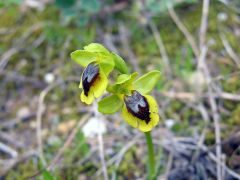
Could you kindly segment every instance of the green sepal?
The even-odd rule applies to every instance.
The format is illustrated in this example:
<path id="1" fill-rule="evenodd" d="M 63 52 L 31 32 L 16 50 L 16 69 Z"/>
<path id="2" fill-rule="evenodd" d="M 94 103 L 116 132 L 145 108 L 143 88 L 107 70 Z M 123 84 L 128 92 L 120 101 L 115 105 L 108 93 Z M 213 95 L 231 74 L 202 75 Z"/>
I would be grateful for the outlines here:
<path id="1" fill-rule="evenodd" d="M 99 65 L 100 67 L 106 75 L 107 76 L 108 76 L 110 72 L 114 69 L 114 65 L 115 65 L 113 60 L 110 58 L 112 57 L 104 54 L 99 54 L 98 58 L 99 60 Z"/>
<path id="2" fill-rule="evenodd" d="M 118 55 L 112 52 L 111 54 L 112 54 L 113 59 L 115 63 L 115 68 L 120 72 L 124 74 L 127 74 L 128 72 L 129 71 L 127 66 L 124 60 Z"/>
<path id="3" fill-rule="evenodd" d="M 78 64 L 84 67 L 85 67 L 92 62 L 97 60 L 97 57 L 95 53 L 90 52 L 83 50 L 77 50 L 73 52 L 70 55 L 72 60 L 73 60 Z"/>
<path id="4" fill-rule="evenodd" d="M 44 180 L 54 180 L 58 178 L 55 178 L 53 174 L 50 173 L 52 172 L 45 170 L 47 169 L 44 169 L 41 174 L 42 174 Z"/>
<path id="5" fill-rule="evenodd" d="M 142 76 L 135 81 L 133 83 L 134 89 L 135 89 L 141 93 L 142 94 L 148 94 L 153 89 L 160 77 L 160 71 L 154 70 L 152 71 L 151 71 Z"/>
<path id="6" fill-rule="evenodd" d="M 113 70 L 114 66 L 115 65 L 110 63 L 112 62 L 106 63 L 108 62 L 102 62 L 104 63 L 100 63 L 99 65 L 101 69 L 102 69 L 106 76 L 108 76 L 111 71 Z"/>
<path id="7" fill-rule="evenodd" d="M 41 171 L 42 178 L 40 179 L 47 180 L 53 180 L 57 179 L 56 175 L 55 177 L 54 174 L 47 170 L 44 166 L 41 160 L 40 162 L 39 160 L 38 167 Z"/>
<path id="8" fill-rule="evenodd" d="M 98 111 L 104 114 L 112 114 L 116 112 L 122 107 L 123 103 L 120 98 L 116 95 L 113 95 L 106 97 L 99 101 L 98 104 Z"/>
<path id="9" fill-rule="evenodd" d="M 98 53 L 110 54 L 110 52 L 102 45 L 98 43 L 92 43 L 84 47 L 84 51 L 85 50 L 89 52 Z"/>
<path id="10" fill-rule="evenodd" d="M 129 83 L 129 80 L 131 82 L 139 75 L 137 74 L 139 73 L 135 72 L 131 74 L 123 74 L 119 75 L 115 84 L 118 84 Z"/>
<path id="11" fill-rule="evenodd" d="M 134 81 L 138 74 L 139 73 L 135 72 L 131 74 L 123 74 L 119 75 L 115 83 L 107 88 L 108 91 L 114 94 L 130 94 L 130 93 L 133 89 L 132 82 Z"/>
<path id="12" fill-rule="evenodd" d="M 107 87 L 107 91 L 114 94 L 130 94 L 131 90 L 132 89 L 127 86 L 122 84 L 114 84 L 116 85 L 111 85 Z"/>

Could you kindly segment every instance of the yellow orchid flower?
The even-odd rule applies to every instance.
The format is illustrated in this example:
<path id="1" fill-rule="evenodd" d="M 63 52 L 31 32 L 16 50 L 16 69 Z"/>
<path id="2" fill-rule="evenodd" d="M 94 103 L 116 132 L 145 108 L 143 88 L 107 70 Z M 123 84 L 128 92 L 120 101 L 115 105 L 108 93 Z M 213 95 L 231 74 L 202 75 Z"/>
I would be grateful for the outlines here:
<path id="1" fill-rule="evenodd" d="M 154 127 L 159 123 L 158 107 L 157 103 L 153 97 L 149 95 L 141 95 L 138 91 L 134 90 L 133 90 L 131 95 L 125 95 L 124 98 L 124 103 L 122 111 L 122 115 L 124 120 L 131 126 L 135 128 L 138 128 L 140 131 L 145 132 L 151 131 L 153 127 Z"/>
<path id="2" fill-rule="evenodd" d="M 119 110 L 122 106 L 122 115 L 124 120 L 132 127 L 137 128 L 141 131 L 146 132 L 151 131 L 153 127 L 155 127 L 159 123 L 158 106 L 156 100 L 151 96 L 147 94 L 152 90 L 160 76 L 160 71 L 152 71 L 148 73 L 135 80 L 138 74 L 134 73 L 129 75 L 125 74 L 120 75 L 114 85 L 108 87 L 108 91 L 113 93 L 114 95 L 103 98 L 98 104 L 98 108 L 99 112 L 106 114 L 112 114 Z"/>
<path id="3" fill-rule="evenodd" d="M 99 97 L 103 94 L 107 87 L 108 83 L 108 76 L 113 69 L 114 68 L 116 68 L 119 72 L 126 73 L 127 73 L 128 69 L 124 61 L 121 57 L 114 53 L 108 51 L 105 47 L 100 44 L 96 43 L 91 43 L 83 48 L 83 50 L 77 50 L 71 53 L 71 58 L 77 63 L 85 68 L 82 75 L 81 80 L 79 87 L 79 88 L 84 89 L 83 90 L 80 96 L 81 101 L 87 104 L 91 104 L 93 102 L 94 98 L 98 98 Z"/>
<path id="4" fill-rule="evenodd" d="M 98 98 L 99 97 L 103 94 L 106 89 L 108 84 L 108 80 L 106 75 L 103 71 L 101 67 L 96 63 L 92 62 L 87 66 L 83 72 L 81 79 L 80 85 L 79 87 L 83 89 L 83 90 L 80 96 L 81 101 L 87 103 L 85 104 L 90 104 L 93 102 L 94 98 Z"/>

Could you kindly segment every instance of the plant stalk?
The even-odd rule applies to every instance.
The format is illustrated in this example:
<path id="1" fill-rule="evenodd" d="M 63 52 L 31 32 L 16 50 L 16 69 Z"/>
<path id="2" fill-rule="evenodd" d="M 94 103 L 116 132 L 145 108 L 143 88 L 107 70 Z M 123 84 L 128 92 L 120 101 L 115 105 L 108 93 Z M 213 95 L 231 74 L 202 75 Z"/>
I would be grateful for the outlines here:
<path id="1" fill-rule="evenodd" d="M 145 132 L 145 136 L 147 144 L 148 152 L 148 178 L 150 180 L 154 180 L 156 179 L 155 168 L 155 163 L 154 148 L 152 140 L 151 131 L 147 132 Z"/>

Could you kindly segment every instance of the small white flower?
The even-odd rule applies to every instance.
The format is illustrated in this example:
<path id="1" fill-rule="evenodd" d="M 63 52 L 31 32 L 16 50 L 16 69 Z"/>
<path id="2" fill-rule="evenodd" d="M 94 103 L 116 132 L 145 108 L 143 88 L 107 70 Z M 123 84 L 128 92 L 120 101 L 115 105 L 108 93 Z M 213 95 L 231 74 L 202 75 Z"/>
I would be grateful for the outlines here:
<path id="1" fill-rule="evenodd" d="M 46 75 L 45 73 L 44 79 L 46 83 L 50 84 L 54 82 L 55 78 L 54 74 L 52 73 L 47 73 Z"/>
<path id="2" fill-rule="evenodd" d="M 89 119 L 87 123 L 83 126 L 82 130 L 86 138 L 87 137 L 91 137 L 89 138 L 95 137 L 99 134 L 97 133 L 104 134 L 106 131 L 106 125 L 102 119 L 98 119 L 98 118 L 93 117 Z"/>
<path id="3" fill-rule="evenodd" d="M 170 129 L 175 125 L 176 121 L 172 119 L 167 119 L 165 122 L 166 127 L 168 127 Z"/>

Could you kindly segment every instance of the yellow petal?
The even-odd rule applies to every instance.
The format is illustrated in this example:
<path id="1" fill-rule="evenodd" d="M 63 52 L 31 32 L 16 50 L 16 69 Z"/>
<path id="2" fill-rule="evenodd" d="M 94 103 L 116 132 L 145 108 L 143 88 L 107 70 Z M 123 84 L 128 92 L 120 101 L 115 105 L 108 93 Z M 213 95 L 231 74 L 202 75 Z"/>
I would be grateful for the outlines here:
<path id="1" fill-rule="evenodd" d="M 152 128 L 156 126 L 159 120 L 159 116 L 155 114 L 151 113 L 150 112 L 150 117 L 151 119 L 149 123 L 148 124 L 144 121 L 143 120 L 139 120 L 138 129 L 143 132 L 147 132 L 152 130 Z"/>
<path id="2" fill-rule="evenodd" d="M 82 89 L 82 78 L 81 78 L 79 86 L 80 89 Z"/>
<path id="3" fill-rule="evenodd" d="M 138 124 L 138 118 L 134 117 L 131 113 L 129 113 L 126 107 L 126 105 L 123 106 L 122 115 L 124 120 L 131 126 L 135 128 L 137 128 Z"/>
<path id="4" fill-rule="evenodd" d="M 105 74 L 100 70 L 99 76 L 92 86 L 91 89 L 93 93 L 95 98 L 97 98 L 101 96 L 103 94 L 107 87 L 108 81 L 108 80 Z"/>
<path id="5" fill-rule="evenodd" d="M 122 113 L 122 115 L 125 121 L 131 126 L 135 128 L 138 128 L 140 131 L 145 132 L 151 131 L 153 127 L 155 127 L 158 123 L 159 122 L 158 107 L 157 103 L 153 97 L 148 95 L 144 95 L 149 105 L 150 116 L 150 120 L 148 124 L 143 120 L 138 118 L 132 114 L 127 110 L 126 105 L 124 105 Z"/>
<path id="6" fill-rule="evenodd" d="M 93 101 L 95 96 L 95 98 L 97 98 L 101 96 L 103 94 L 107 87 L 108 81 L 108 80 L 105 74 L 102 70 L 103 69 L 100 69 L 99 74 L 96 80 L 92 83 L 90 89 L 89 87 L 89 92 L 87 93 L 87 97 L 84 93 L 84 91 L 82 91 L 80 99 L 81 99 L 81 101 L 86 103 L 87 104 L 91 104 Z M 82 79 L 81 77 L 81 81 L 79 87 L 80 88 L 82 88 Z"/>
<path id="7" fill-rule="evenodd" d="M 85 96 L 84 91 L 82 91 L 80 98 L 82 102 L 83 102 L 89 105 L 90 104 L 93 102 L 94 98 L 92 91 L 91 90 L 88 92 L 88 96 Z"/>

